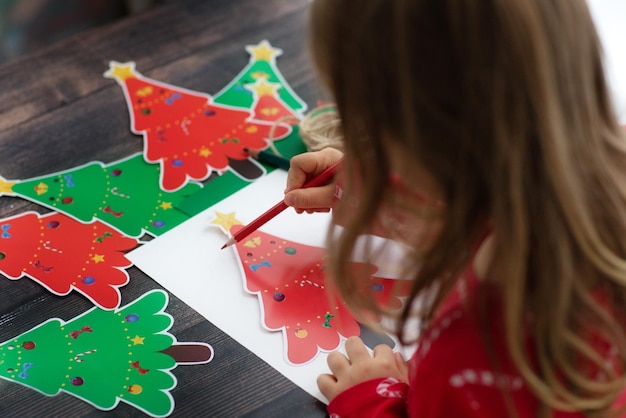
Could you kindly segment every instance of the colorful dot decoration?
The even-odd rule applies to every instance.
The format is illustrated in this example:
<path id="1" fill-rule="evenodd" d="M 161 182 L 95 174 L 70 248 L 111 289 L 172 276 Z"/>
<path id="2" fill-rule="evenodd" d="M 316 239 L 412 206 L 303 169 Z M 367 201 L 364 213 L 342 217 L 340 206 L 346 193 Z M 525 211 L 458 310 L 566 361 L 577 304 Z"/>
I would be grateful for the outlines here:
<path id="1" fill-rule="evenodd" d="M 297 328 L 294 332 L 295 336 L 298 338 L 303 339 L 307 337 L 308 335 L 308 331 L 305 329 L 301 328 Z"/>
<path id="2" fill-rule="evenodd" d="M 130 314 L 125 317 L 126 322 L 136 322 L 139 320 L 139 316 L 136 314 Z"/>
<path id="3" fill-rule="evenodd" d="M 34 342 L 30 341 L 27 341 L 23 343 L 22 346 L 25 350 L 30 350 L 34 349 L 36 345 Z"/>
<path id="4" fill-rule="evenodd" d="M 164 221 L 160 220 L 157 220 L 152 223 L 152 225 L 156 228 L 162 228 L 166 225 Z"/>
<path id="5" fill-rule="evenodd" d="M 131 394 L 136 395 L 140 394 L 143 390 L 143 388 L 142 386 L 137 384 L 133 384 L 128 387 L 128 392 Z"/>
<path id="6" fill-rule="evenodd" d="M 285 295 L 281 292 L 278 291 L 273 294 L 273 299 L 278 302 L 281 302 L 285 300 Z"/>
<path id="7" fill-rule="evenodd" d="M 122 170 L 118 169 L 115 169 L 111 171 L 111 175 L 117 177 L 121 175 L 122 174 Z"/>
<path id="8" fill-rule="evenodd" d="M 46 226 L 51 229 L 57 228 L 60 224 L 58 221 L 49 221 Z"/>
<path id="9" fill-rule="evenodd" d="M 170 163 L 175 167 L 182 167 L 184 164 L 184 162 L 180 159 L 175 159 Z"/>
<path id="10" fill-rule="evenodd" d="M 80 386 L 84 384 L 84 380 L 82 377 L 76 376 L 77 377 L 73 377 L 70 379 L 70 383 L 75 386 Z"/>
<path id="11" fill-rule="evenodd" d="M 6 258 L 6 254 L 4 252 L 0 252 L 0 260 L 2 260 Z"/>
<path id="12" fill-rule="evenodd" d="M 94 277 L 92 276 L 87 276 L 81 279 L 81 280 L 83 284 L 88 285 L 93 285 L 95 282 L 96 281 Z"/>
<path id="13" fill-rule="evenodd" d="M 285 253 L 289 255 L 294 255 L 298 252 L 297 251 L 295 248 L 291 247 L 286 247 L 284 250 Z"/>

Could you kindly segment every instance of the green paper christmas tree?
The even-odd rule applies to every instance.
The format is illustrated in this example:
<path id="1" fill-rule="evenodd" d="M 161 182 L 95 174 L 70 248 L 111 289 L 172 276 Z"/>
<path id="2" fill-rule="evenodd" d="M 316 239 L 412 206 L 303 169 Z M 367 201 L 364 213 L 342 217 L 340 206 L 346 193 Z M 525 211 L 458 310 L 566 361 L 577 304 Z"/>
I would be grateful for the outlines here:
<path id="1" fill-rule="evenodd" d="M 168 303 L 167 293 L 160 290 L 153 290 L 132 303 L 115 311 L 106 311 L 94 308 L 67 322 L 53 318 L 26 332 L 0 345 L 0 377 L 37 390 L 52 397 L 62 391 L 84 400 L 103 410 L 112 410 L 121 401 L 133 406 L 150 415 L 160 417 L 170 415 L 174 408 L 174 402 L 170 392 L 178 383 L 171 371 L 177 364 L 176 354 L 185 352 L 181 364 L 199 364 L 209 362 L 213 356 L 213 350 L 209 345 L 202 343 L 179 344 L 168 331 L 173 323 L 172 317 L 164 311 Z"/>
<path id="2" fill-rule="evenodd" d="M 0 195 L 18 196 L 71 216 L 85 223 L 98 219 L 131 237 L 139 237 L 145 232 L 157 236 L 187 220 L 188 216 L 177 210 L 175 206 L 180 200 L 198 190 L 201 186 L 195 183 L 190 183 L 183 188 L 174 192 L 164 192 L 159 187 L 159 167 L 145 162 L 139 153 L 128 158 L 108 164 L 93 162 L 61 172 L 24 180 L 7 181 L 0 177 Z"/>
<path id="3" fill-rule="evenodd" d="M 246 86 L 253 84 L 259 79 L 263 79 L 270 83 L 276 83 L 279 85 L 278 90 L 278 94 L 280 98 L 292 112 L 300 117 L 302 116 L 307 107 L 305 102 L 297 96 L 283 77 L 276 63 L 276 58 L 284 52 L 281 49 L 275 48 L 266 40 L 262 40 L 259 44 L 246 46 L 246 50 L 250 55 L 250 60 L 247 66 L 225 87 L 215 95 L 214 102 L 217 103 L 247 108 L 252 108 L 254 101 L 253 93 Z"/>

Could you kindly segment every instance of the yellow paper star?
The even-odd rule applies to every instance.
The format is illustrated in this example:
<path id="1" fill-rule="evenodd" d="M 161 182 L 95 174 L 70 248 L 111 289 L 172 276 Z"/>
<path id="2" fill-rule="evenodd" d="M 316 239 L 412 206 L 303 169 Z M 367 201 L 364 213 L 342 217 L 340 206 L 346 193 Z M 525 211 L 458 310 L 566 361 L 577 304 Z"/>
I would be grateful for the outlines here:
<path id="1" fill-rule="evenodd" d="M 139 345 L 139 344 L 143 345 L 145 337 L 139 337 L 137 334 L 135 337 L 131 339 L 134 345 Z"/>
<path id="2" fill-rule="evenodd" d="M 199 152 L 199 155 L 202 157 L 209 157 L 212 153 L 212 152 L 209 148 L 205 147 L 202 147 Z"/>
<path id="3" fill-rule="evenodd" d="M 13 185 L 17 182 L 13 182 L 7 181 L 1 177 L 0 178 L 0 194 L 4 194 L 13 193 L 12 189 Z"/>
<path id="4" fill-rule="evenodd" d="M 261 237 L 253 237 L 245 242 L 243 245 L 246 247 L 253 248 L 255 248 L 261 245 Z"/>
<path id="5" fill-rule="evenodd" d="M 96 254 L 90 259 L 93 261 L 97 264 L 97 263 L 104 262 L 104 255 Z"/>
<path id="6" fill-rule="evenodd" d="M 163 210 L 172 209 L 172 203 L 170 202 L 162 202 L 160 206 Z"/>
<path id="7" fill-rule="evenodd" d="M 237 225 L 241 225 L 241 222 L 235 218 L 236 214 L 233 212 L 226 214 L 216 212 L 216 218 L 210 223 L 212 224 L 220 226 L 228 232 L 232 226 Z"/>
<path id="8" fill-rule="evenodd" d="M 248 85 L 245 87 L 255 92 L 259 98 L 267 96 L 277 97 L 278 93 L 277 92 L 280 87 L 280 83 L 270 83 L 263 79 L 258 79 L 254 84 Z"/>
<path id="9" fill-rule="evenodd" d="M 104 73 L 104 77 L 105 77 L 117 80 L 119 83 L 123 83 L 129 78 L 136 78 L 135 67 L 134 62 L 122 63 L 124 64 L 114 61 L 110 61 L 110 69 Z"/>
<path id="10" fill-rule="evenodd" d="M 42 182 L 41 182 L 35 186 L 34 189 L 36 191 L 37 195 L 41 195 L 46 193 L 48 190 L 48 186 L 46 183 Z"/>
<path id="11" fill-rule="evenodd" d="M 273 48 L 267 40 L 263 40 L 257 45 L 250 45 L 246 46 L 246 51 L 250 53 L 253 61 L 264 61 L 273 62 L 276 56 L 281 55 L 283 51 L 277 48 Z"/>

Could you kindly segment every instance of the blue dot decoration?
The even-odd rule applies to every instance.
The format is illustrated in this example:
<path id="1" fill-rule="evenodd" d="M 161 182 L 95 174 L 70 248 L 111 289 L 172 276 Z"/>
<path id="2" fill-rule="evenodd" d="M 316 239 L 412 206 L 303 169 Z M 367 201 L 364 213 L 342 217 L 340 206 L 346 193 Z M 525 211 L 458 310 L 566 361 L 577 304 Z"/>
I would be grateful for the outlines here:
<path id="1" fill-rule="evenodd" d="M 95 283 L 95 278 L 91 276 L 87 276 L 83 278 L 82 277 L 82 282 L 86 285 L 91 285 Z"/>
<path id="2" fill-rule="evenodd" d="M 383 290 L 384 288 L 384 286 L 382 284 L 378 283 L 373 283 L 371 287 L 374 292 L 379 292 Z"/>
<path id="3" fill-rule="evenodd" d="M 289 255 L 293 255 L 297 252 L 295 248 L 291 247 L 286 247 L 284 251 L 285 253 Z"/>
<path id="4" fill-rule="evenodd" d="M 184 164 L 182 160 L 178 159 L 174 159 L 173 161 L 172 159 L 172 165 L 175 167 L 180 167 Z"/>
<path id="5" fill-rule="evenodd" d="M 47 223 L 47 227 L 51 229 L 57 228 L 60 224 L 58 221 L 51 221 Z"/>
<path id="6" fill-rule="evenodd" d="M 208 116 L 213 116 L 217 113 L 215 111 L 210 109 L 206 109 L 204 112 L 205 115 Z"/>
<path id="7" fill-rule="evenodd" d="M 285 295 L 281 292 L 278 291 L 273 294 L 273 299 L 278 302 L 281 302 L 285 300 Z"/>
<path id="8" fill-rule="evenodd" d="M 152 225 L 157 228 L 163 228 L 165 226 L 165 222 L 161 220 L 157 220 L 153 222 Z"/>
<path id="9" fill-rule="evenodd" d="M 126 316 L 125 319 L 126 322 L 136 322 L 139 320 L 139 316 L 136 314 L 130 314 Z"/>

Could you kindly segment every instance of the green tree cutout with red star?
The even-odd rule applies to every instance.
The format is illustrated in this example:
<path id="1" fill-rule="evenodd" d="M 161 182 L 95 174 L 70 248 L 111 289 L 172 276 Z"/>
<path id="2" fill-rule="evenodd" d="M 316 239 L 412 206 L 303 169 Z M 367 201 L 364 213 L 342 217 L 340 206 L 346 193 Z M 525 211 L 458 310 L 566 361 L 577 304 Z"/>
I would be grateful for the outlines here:
<path id="1" fill-rule="evenodd" d="M 41 284 L 55 294 L 63 296 L 75 290 L 89 298 L 95 305 L 105 309 L 116 309 L 121 301 L 120 288 L 129 282 L 128 274 L 124 269 L 133 265 L 126 257 L 124 252 L 132 249 L 138 245 L 137 240 L 123 236 L 117 231 L 99 221 L 83 224 L 65 215 L 53 212 L 43 215 L 33 212 L 25 212 L 12 217 L 0 219 L 0 272 L 15 280 L 26 276 Z"/>
<path id="2" fill-rule="evenodd" d="M 152 416 L 165 417 L 173 412 L 174 401 L 170 392 L 178 383 L 171 371 L 179 364 L 201 364 L 210 362 L 213 357 L 213 347 L 204 343 L 179 343 L 168 331 L 173 323 L 173 318 L 165 312 L 168 302 L 167 293 L 161 290 L 152 290 L 135 301 L 117 310 L 107 311 L 96 307 L 67 322 L 57 318 L 49 319 L 36 327 L 0 345 L 0 378 L 19 383 L 53 397 L 61 391 L 79 398 L 102 410 L 112 410 L 122 401 Z"/>
<path id="3" fill-rule="evenodd" d="M 238 257 L 246 291 L 257 296 L 260 304 L 262 323 L 267 330 L 282 332 L 285 345 L 285 356 L 288 363 L 295 365 L 304 364 L 314 359 L 320 351 L 328 352 L 338 348 L 343 339 L 360 335 L 362 329 L 337 295 L 329 298 L 324 277 L 325 261 L 323 248 L 310 246 L 259 231 L 255 231 L 245 240 L 234 245 Z M 378 302 L 392 309 L 399 309 L 403 304 L 399 297 L 408 293 L 410 281 L 385 278 L 374 276 L 378 268 L 373 264 L 352 262 L 354 271 L 369 276 L 369 287 L 360 290 L 373 293 Z M 234 213 L 226 214 L 216 212 L 213 223 L 232 235 L 242 228 L 241 222 L 237 221 Z"/>
<path id="4" fill-rule="evenodd" d="M 144 155 L 147 162 L 160 164 L 161 170 L 160 184 L 163 190 L 172 191 L 181 188 L 190 180 L 202 181 L 208 178 L 213 171 L 220 173 L 230 170 L 247 180 L 253 180 L 264 174 L 263 168 L 251 160 L 244 149 L 261 149 L 267 147 L 269 142 L 283 138 L 291 132 L 290 126 L 285 124 L 275 126 L 270 122 L 253 119 L 249 110 L 214 103 L 210 95 L 181 88 L 144 77 L 135 70 L 135 64 L 111 61 L 109 69 L 104 77 L 113 78 L 122 86 L 130 115 L 132 132 L 144 136 Z M 270 139 L 270 129 L 273 134 Z"/>

